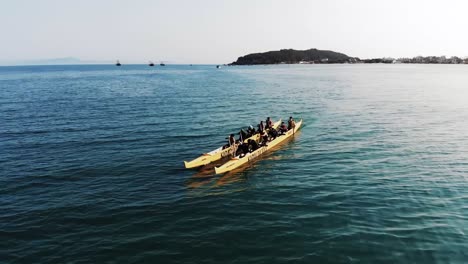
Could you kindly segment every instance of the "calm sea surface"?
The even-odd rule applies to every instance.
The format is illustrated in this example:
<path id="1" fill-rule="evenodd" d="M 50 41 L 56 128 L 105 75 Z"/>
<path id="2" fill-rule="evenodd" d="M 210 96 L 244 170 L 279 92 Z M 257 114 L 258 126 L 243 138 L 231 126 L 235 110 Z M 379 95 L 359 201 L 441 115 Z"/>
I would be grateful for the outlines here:
<path id="1" fill-rule="evenodd" d="M 0 67 L 0 263 L 369 263 L 468 263 L 468 65 L 376 65 L 297 65 L 244 67 L 184 66 L 149 67 L 145 65 Z M 221 145 L 227 135 L 267 117 L 287 119 L 290 115 L 304 119 L 305 125 L 295 138 L 241 171 L 215 176 L 211 170 L 185 170 L 182 163 Z"/>

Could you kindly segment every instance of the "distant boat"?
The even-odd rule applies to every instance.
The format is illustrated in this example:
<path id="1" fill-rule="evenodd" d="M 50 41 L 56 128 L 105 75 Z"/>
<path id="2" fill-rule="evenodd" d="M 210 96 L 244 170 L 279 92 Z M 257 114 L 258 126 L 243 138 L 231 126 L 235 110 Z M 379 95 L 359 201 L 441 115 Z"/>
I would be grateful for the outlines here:
<path id="1" fill-rule="evenodd" d="M 164 66 L 166 65 L 162 62 L 161 61 L 160 66 Z"/>
<path id="2" fill-rule="evenodd" d="M 115 65 L 117 66 L 121 66 L 121 64 L 118 59 Z"/>
<path id="3" fill-rule="evenodd" d="M 150 61 L 149 64 L 149 66 L 154 66 L 155 64 L 154 63 Z"/>
<path id="4" fill-rule="evenodd" d="M 219 65 L 217 65 L 216 68 L 218 68 L 218 69 L 222 67 Z"/>

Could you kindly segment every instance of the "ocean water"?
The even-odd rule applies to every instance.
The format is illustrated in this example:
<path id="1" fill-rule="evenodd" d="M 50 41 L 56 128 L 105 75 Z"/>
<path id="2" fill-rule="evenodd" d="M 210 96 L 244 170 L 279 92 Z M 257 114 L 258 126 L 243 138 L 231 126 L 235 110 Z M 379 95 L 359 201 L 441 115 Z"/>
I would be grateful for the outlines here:
<path id="1" fill-rule="evenodd" d="M 56 66 L 0 67 L 0 263 L 468 263 L 468 65 L 376 65 L 301 65 L 230 67 L 168 65 L 164 67 L 150 67 L 142 65 L 104 66 Z M 304 121 L 304 126 L 294 139 L 241 170 L 215 176 L 210 168 L 190 170 L 183 169 L 183 161 L 192 159 L 223 144 L 227 135 L 267 117 L 287 119 L 291 115 Z"/>

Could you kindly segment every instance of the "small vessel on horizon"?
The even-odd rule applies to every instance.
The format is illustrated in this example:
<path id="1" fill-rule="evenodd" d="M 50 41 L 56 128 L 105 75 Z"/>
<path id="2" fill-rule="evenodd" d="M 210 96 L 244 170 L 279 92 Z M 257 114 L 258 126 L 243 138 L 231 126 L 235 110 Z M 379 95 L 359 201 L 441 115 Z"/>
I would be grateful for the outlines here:
<path id="1" fill-rule="evenodd" d="M 222 67 L 219 65 L 216 66 L 217 70 L 218 69 Z"/>
<path id="2" fill-rule="evenodd" d="M 160 66 L 164 66 L 166 65 L 162 62 L 161 61 Z"/>
<path id="3" fill-rule="evenodd" d="M 121 66 L 121 64 L 118 59 L 115 65 L 117 66 Z"/>
<path id="4" fill-rule="evenodd" d="M 155 65 L 152 61 L 149 61 L 149 66 L 151 66 L 151 67 Z"/>

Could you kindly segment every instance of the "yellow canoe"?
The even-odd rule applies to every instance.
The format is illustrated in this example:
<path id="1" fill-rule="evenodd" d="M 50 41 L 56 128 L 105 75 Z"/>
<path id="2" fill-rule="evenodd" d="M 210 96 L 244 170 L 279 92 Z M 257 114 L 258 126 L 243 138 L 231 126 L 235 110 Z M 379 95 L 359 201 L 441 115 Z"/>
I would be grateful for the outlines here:
<path id="1" fill-rule="evenodd" d="M 210 163 L 216 161 L 233 154 L 237 149 L 237 145 L 236 145 L 223 149 L 223 147 L 220 147 L 210 152 L 202 154 L 201 156 L 193 160 L 189 161 L 184 161 L 185 168 L 194 168 L 209 164 Z M 246 142 L 250 139 L 254 139 L 258 142 L 260 137 L 258 133 L 248 138 L 243 141 Z M 275 129 L 278 128 L 281 123 L 281 118 L 280 120 L 274 123 L 273 126 Z"/>
<path id="2" fill-rule="evenodd" d="M 302 124 L 302 119 L 296 124 L 295 128 L 290 130 L 284 135 L 279 136 L 275 139 L 269 142 L 268 142 L 267 146 L 263 146 L 254 151 L 250 153 L 247 153 L 244 157 L 240 158 L 239 156 L 233 158 L 228 161 L 221 166 L 215 168 L 215 174 L 221 174 L 233 170 L 246 163 L 255 159 L 265 152 L 271 149 L 287 139 L 293 136 L 300 128 Z"/>

